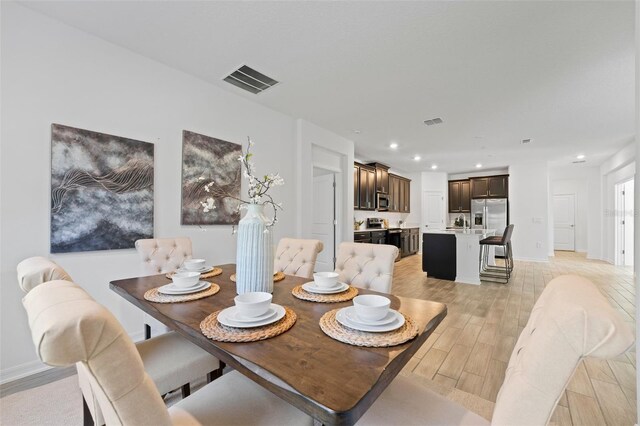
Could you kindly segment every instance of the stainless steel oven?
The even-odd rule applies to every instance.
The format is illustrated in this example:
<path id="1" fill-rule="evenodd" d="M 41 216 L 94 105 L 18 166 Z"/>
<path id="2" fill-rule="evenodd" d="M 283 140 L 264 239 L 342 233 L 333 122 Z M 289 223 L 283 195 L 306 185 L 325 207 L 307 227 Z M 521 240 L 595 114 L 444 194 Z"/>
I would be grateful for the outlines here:
<path id="1" fill-rule="evenodd" d="M 389 198 L 388 194 L 378 193 L 377 196 L 377 200 L 376 207 L 378 211 L 387 211 L 389 208 Z"/>

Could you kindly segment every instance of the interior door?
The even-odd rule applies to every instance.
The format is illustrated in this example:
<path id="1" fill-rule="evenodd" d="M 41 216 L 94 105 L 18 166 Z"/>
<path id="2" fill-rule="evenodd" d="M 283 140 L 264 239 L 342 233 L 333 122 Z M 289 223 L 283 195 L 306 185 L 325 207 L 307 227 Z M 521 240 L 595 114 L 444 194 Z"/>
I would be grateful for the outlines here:
<path id="1" fill-rule="evenodd" d="M 335 190 L 334 183 L 335 175 L 331 173 L 318 176 L 314 176 L 313 185 L 313 215 L 312 230 L 313 238 L 320 240 L 324 244 L 324 249 L 318 255 L 316 263 L 315 271 L 334 271 L 335 243 Z"/>
<path id="2" fill-rule="evenodd" d="M 434 229 L 445 229 L 443 207 L 444 199 L 442 191 L 424 191 L 422 199 L 423 201 L 422 209 L 423 215 L 423 223 L 427 228 Z"/>
<path id="3" fill-rule="evenodd" d="M 565 195 L 554 195 L 553 207 L 554 217 L 554 250 L 558 250 L 575 251 L 575 194 L 567 194 Z"/>
<path id="4" fill-rule="evenodd" d="M 632 266 L 634 262 L 634 190 L 634 180 L 630 180 L 624 184 L 624 255 L 624 266 Z"/>

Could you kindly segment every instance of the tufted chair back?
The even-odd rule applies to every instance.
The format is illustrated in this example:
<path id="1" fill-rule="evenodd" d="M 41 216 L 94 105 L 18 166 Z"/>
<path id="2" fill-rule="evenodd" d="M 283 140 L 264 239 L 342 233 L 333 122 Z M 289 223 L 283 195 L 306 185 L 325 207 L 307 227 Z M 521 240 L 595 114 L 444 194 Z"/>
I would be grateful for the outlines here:
<path id="1" fill-rule="evenodd" d="M 356 243 L 341 243 L 339 246 L 335 272 L 339 273 L 339 281 L 347 283 L 354 286 L 386 293 L 391 293 L 394 265 L 398 253 L 398 248 L 391 245 Z"/>
<path id="2" fill-rule="evenodd" d="M 282 238 L 279 242 L 275 255 L 275 271 L 306 278 L 313 278 L 313 275 L 317 256 L 323 249 L 322 241 L 309 239 L 300 239 Z"/>
<path id="3" fill-rule="evenodd" d="M 20 287 L 26 294 L 37 286 L 45 282 L 55 280 L 66 280 L 71 281 L 70 275 L 60 266 L 46 257 L 37 256 L 25 259 L 17 265 L 17 275 Z"/>
<path id="4" fill-rule="evenodd" d="M 168 411 L 152 380 L 145 372 L 142 361 L 133 342 L 112 314 L 94 300 L 79 286 L 69 281 L 57 280 L 33 289 L 22 300 L 27 313 L 33 341 L 39 358 L 45 363 L 52 366 L 68 366 L 75 363 L 86 373 L 99 403 L 107 425 L 149 424 L 160 425 L 171 424 Z"/>
<path id="5" fill-rule="evenodd" d="M 553 279 L 543 291 L 533 308 L 528 322 L 517 342 L 507 368 L 504 382 L 498 395 L 492 421 L 492 425 L 540 425 L 547 424 L 563 392 L 579 363 L 583 357 L 612 358 L 626 351 L 634 343 L 634 336 L 629 327 L 607 301 L 593 283 L 583 277 L 566 275 Z"/>
<path id="6" fill-rule="evenodd" d="M 136 249 L 139 254 L 142 261 L 143 274 L 152 275 L 166 273 L 174 271 L 181 266 L 184 260 L 192 258 L 192 244 L 190 238 L 183 237 L 180 238 L 142 239 L 136 241 L 135 245 Z"/>

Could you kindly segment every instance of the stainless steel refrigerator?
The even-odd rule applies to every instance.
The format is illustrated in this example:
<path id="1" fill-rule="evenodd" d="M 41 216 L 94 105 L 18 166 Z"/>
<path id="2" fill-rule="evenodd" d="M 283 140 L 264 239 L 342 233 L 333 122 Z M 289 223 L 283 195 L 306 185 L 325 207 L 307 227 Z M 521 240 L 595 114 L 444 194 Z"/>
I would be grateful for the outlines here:
<path id="1" fill-rule="evenodd" d="M 473 199 L 471 207 L 471 217 L 472 227 L 478 229 L 495 229 L 495 236 L 502 236 L 508 223 L 508 202 L 506 198 L 498 199 Z M 496 247 L 496 256 L 504 256 L 504 250 L 500 247 Z"/>

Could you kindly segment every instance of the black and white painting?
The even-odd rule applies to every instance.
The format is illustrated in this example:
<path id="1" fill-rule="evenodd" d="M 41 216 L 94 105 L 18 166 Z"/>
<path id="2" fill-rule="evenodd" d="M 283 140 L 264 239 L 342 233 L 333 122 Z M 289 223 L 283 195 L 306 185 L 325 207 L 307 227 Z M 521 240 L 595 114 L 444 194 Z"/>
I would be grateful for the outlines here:
<path id="1" fill-rule="evenodd" d="M 183 135 L 182 195 L 182 225 L 191 225 L 237 224 L 240 218 L 240 214 L 238 210 L 241 184 L 241 164 L 238 158 L 243 154 L 241 145 L 184 130 Z"/>
<path id="2" fill-rule="evenodd" d="M 143 238 L 153 238 L 153 220 L 154 144 L 61 125 L 52 124 L 51 167 L 51 253 L 59 253 L 133 248 L 136 240 Z"/>

